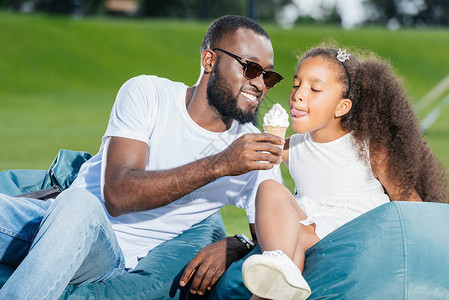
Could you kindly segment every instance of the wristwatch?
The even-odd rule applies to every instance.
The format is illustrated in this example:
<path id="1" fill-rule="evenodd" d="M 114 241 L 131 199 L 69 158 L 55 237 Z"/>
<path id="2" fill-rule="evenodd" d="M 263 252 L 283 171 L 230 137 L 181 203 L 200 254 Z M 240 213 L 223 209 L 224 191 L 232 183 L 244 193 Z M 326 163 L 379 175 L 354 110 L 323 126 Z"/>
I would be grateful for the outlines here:
<path id="1" fill-rule="evenodd" d="M 247 248 L 248 249 L 252 250 L 255 246 L 254 244 L 246 235 L 242 234 L 237 234 L 233 237 L 235 237 L 241 241 Z"/>

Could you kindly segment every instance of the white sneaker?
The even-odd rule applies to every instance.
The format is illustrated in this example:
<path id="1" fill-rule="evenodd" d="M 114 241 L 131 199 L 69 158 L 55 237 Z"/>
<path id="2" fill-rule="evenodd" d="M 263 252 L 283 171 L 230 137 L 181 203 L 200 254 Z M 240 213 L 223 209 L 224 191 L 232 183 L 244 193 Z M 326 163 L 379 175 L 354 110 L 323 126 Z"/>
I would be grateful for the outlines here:
<path id="1" fill-rule="evenodd" d="M 242 267 L 242 275 L 245 286 L 255 295 L 263 298 L 284 300 L 291 299 L 305 299 L 309 297 L 311 293 L 310 287 L 302 276 L 301 272 L 291 259 L 280 250 L 274 251 L 266 251 L 261 255 L 252 255 L 245 261 Z"/>

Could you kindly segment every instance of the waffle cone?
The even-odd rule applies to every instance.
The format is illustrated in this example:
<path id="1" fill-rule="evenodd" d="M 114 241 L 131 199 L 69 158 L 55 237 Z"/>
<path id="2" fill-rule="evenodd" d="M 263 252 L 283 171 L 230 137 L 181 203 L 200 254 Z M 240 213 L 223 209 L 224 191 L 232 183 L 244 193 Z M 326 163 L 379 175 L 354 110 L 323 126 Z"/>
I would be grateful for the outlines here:
<path id="1" fill-rule="evenodd" d="M 273 126 L 263 126 L 264 130 L 265 133 L 269 133 L 277 136 L 283 138 L 285 138 L 286 131 L 287 127 Z"/>

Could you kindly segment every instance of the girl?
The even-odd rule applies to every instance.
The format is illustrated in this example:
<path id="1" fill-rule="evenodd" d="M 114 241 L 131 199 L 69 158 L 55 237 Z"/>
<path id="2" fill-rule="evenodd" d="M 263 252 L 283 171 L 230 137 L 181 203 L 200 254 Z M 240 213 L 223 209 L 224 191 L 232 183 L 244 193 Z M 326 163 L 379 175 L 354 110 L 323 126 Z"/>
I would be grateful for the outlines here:
<path id="1" fill-rule="evenodd" d="M 256 232 L 263 254 L 252 256 L 246 260 L 242 268 L 244 283 L 255 296 L 272 299 L 306 299 L 310 294 L 310 289 L 301 274 L 304 264 L 305 252 L 327 234 L 360 215 L 388 201 L 427 201 L 446 202 L 448 193 L 445 171 L 425 142 L 419 128 L 418 122 L 401 82 L 393 73 L 389 65 L 372 55 L 359 60 L 345 51 L 322 47 L 308 50 L 301 59 L 295 76 L 289 102 L 293 130 L 298 133 L 286 140 L 283 158 L 294 180 L 297 193 L 293 197 L 286 187 L 274 181 L 265 181 L 259 187 L 256 199 Z"/>

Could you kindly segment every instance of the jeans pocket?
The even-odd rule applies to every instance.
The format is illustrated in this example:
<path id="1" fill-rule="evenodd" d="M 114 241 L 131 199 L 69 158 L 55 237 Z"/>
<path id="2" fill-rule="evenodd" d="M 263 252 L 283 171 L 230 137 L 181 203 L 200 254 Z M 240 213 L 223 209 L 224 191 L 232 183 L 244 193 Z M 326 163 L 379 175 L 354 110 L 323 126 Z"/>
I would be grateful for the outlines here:
<path id="1" fill-rule="evenodd" d="M 0 229 L 0 263 L 6 265 L 10 267 L 17 268 L 18 266 L 23 260 L 27 254 L 31 245 L 32 238 L 27 238 L 19 234 L 15 234 L 4 229 Z"/>

